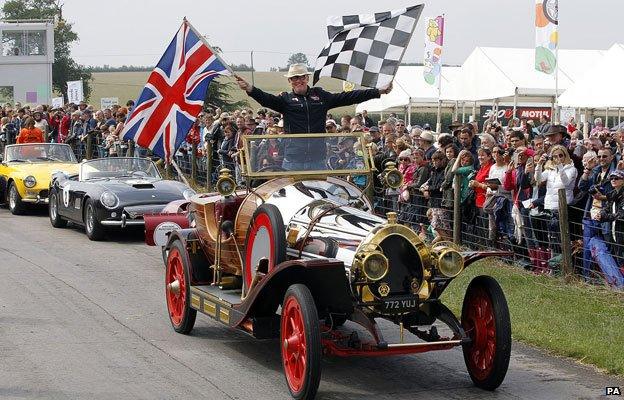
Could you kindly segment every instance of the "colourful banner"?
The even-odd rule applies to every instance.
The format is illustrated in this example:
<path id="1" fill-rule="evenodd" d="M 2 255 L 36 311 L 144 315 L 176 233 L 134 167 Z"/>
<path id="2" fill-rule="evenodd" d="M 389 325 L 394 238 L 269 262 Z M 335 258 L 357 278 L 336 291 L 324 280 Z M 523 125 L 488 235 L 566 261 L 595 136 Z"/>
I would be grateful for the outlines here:
<path id="1" fill-rule="evenodd" d="M 535 26 L 536 30 L 535 65 L 536 70 L 549 74 L 554 73 L 557 65 L 556 50 L 558 46 L 558 0 L 536 0 L 535 11 L 536 11 Z"/>
<path id="2" fill-rule="evenodd" d="M 423 73 L 425 81 L 431 85 L 439 86 L 442 64 L 441 59 L 443 43 L 444 27 L 444 15 L 440 16 L 425 18 L 426 28 L 425 37 L 424 68 Z"/>

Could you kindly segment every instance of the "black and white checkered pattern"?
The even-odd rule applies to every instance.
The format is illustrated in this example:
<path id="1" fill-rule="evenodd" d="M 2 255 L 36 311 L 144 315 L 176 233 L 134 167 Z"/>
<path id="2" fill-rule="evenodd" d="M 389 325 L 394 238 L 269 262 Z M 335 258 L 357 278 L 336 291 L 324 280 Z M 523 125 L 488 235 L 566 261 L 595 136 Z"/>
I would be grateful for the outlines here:
<path id="1" fill-rule="evenodd" d="M 355 15 L 328 18 L 327 23 L 328 34 L 330 41 L 323 49 L 317 58 L 313 83 L 317 82 L 321 76 L 328 76 L 344 80 L 367 87 L 376 88 L 381 88 L 389 84 L 394 77 L 421 13 L 424 4 L 382 13 Z"/>

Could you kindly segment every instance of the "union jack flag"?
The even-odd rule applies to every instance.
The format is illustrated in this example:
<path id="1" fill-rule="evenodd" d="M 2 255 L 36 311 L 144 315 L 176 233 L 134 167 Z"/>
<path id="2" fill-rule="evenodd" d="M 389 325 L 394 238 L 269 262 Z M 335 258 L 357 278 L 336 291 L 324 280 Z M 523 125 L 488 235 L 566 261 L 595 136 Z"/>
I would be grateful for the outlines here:
<path id="1" fill-rule="evenodd" d="M 185 19 L 182 25 L 169 45 L 149 78 L 125 124 L 122 133 L 124 139 L 133 141 L 142 147 L 151 149 L 155 154 L 169 160 L 183 141 L 201 111 L 210 81 L 219 75 L 231 75 L 231 70 L 208 44 L 201 37 Z"/>

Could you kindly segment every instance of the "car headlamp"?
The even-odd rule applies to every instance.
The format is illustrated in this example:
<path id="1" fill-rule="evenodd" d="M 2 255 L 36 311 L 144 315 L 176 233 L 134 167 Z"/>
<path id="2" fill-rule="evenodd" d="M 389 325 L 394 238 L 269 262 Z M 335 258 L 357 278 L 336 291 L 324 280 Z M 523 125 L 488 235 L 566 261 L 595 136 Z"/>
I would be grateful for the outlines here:
<path id="1" fill-rule="evenodd" d="M 396 164 L 393 162 L 387 162 L 384 170 L 382 173 L 382 180 L 385 186 L 392 189 L 398 189 L 403 183 L 404 178 L 402 173 L 396 168 Z"/>
<path id="2" fill-rule="evenodd" d="M 449 278 L 455 277 L 462 271 L 464 267 L 464 263 L 463 258 L 460 253 L 456 250 L 450 248 L 440 251 L 438 258 L 438 270 L 445 276 Z"/>
<path id="3" fill-rule="evenodd" d="M 35 177 L 31 175 L 24 178 L 23 182 L 26 187 L 29 188 L 33 188 L 36 184 L 37 182 Z"/>
<path id="4" fill-rule="evenodd" d="M 388 272 L 389 268 L 389 264 L 388 259 L 380 252 L 376 251 L 370 253 L 366 255 L 362 261 L 362 272 L 368 280 L 377 281 L 385 277 Z"/>
<path id="5" fill-rule="evenodd" d="M 183 192 L 183 196 L 185 200 L 191 200 L 189 199 L 197 193 L 192 189 L 185 189 Z"/>
<path id="6" fill-rule="evenodd" d="M 230 169 L 225 168 L 221 168 L 219 178 L 217 181 L 216 186 L 217 191 L 223 196 L 230 196 L 235 192 L 236 188 L 236 183 L 232 177 Z"/>
<path id="7" fill-rule="evenodd" d="M 100 201 L 103 206 L 110 209 L 116 208 L 119 203 L 119 199 L 118 198 L 114 193 L 108 191 L 104 191 L 100 197 Z"/>

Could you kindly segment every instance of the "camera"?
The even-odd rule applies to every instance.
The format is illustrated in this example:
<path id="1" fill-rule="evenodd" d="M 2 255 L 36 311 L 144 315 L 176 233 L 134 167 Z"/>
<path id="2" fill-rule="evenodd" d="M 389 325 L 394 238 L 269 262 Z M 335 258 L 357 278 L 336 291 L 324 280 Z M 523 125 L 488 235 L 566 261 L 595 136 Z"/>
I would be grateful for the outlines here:
<path id="1" fill-rule="evenodd" d="M 600 187 L 597 185 L 592 185 L 588 191 L 589 194 L 592 195 L 599 193 L 601 193 Z"/>

